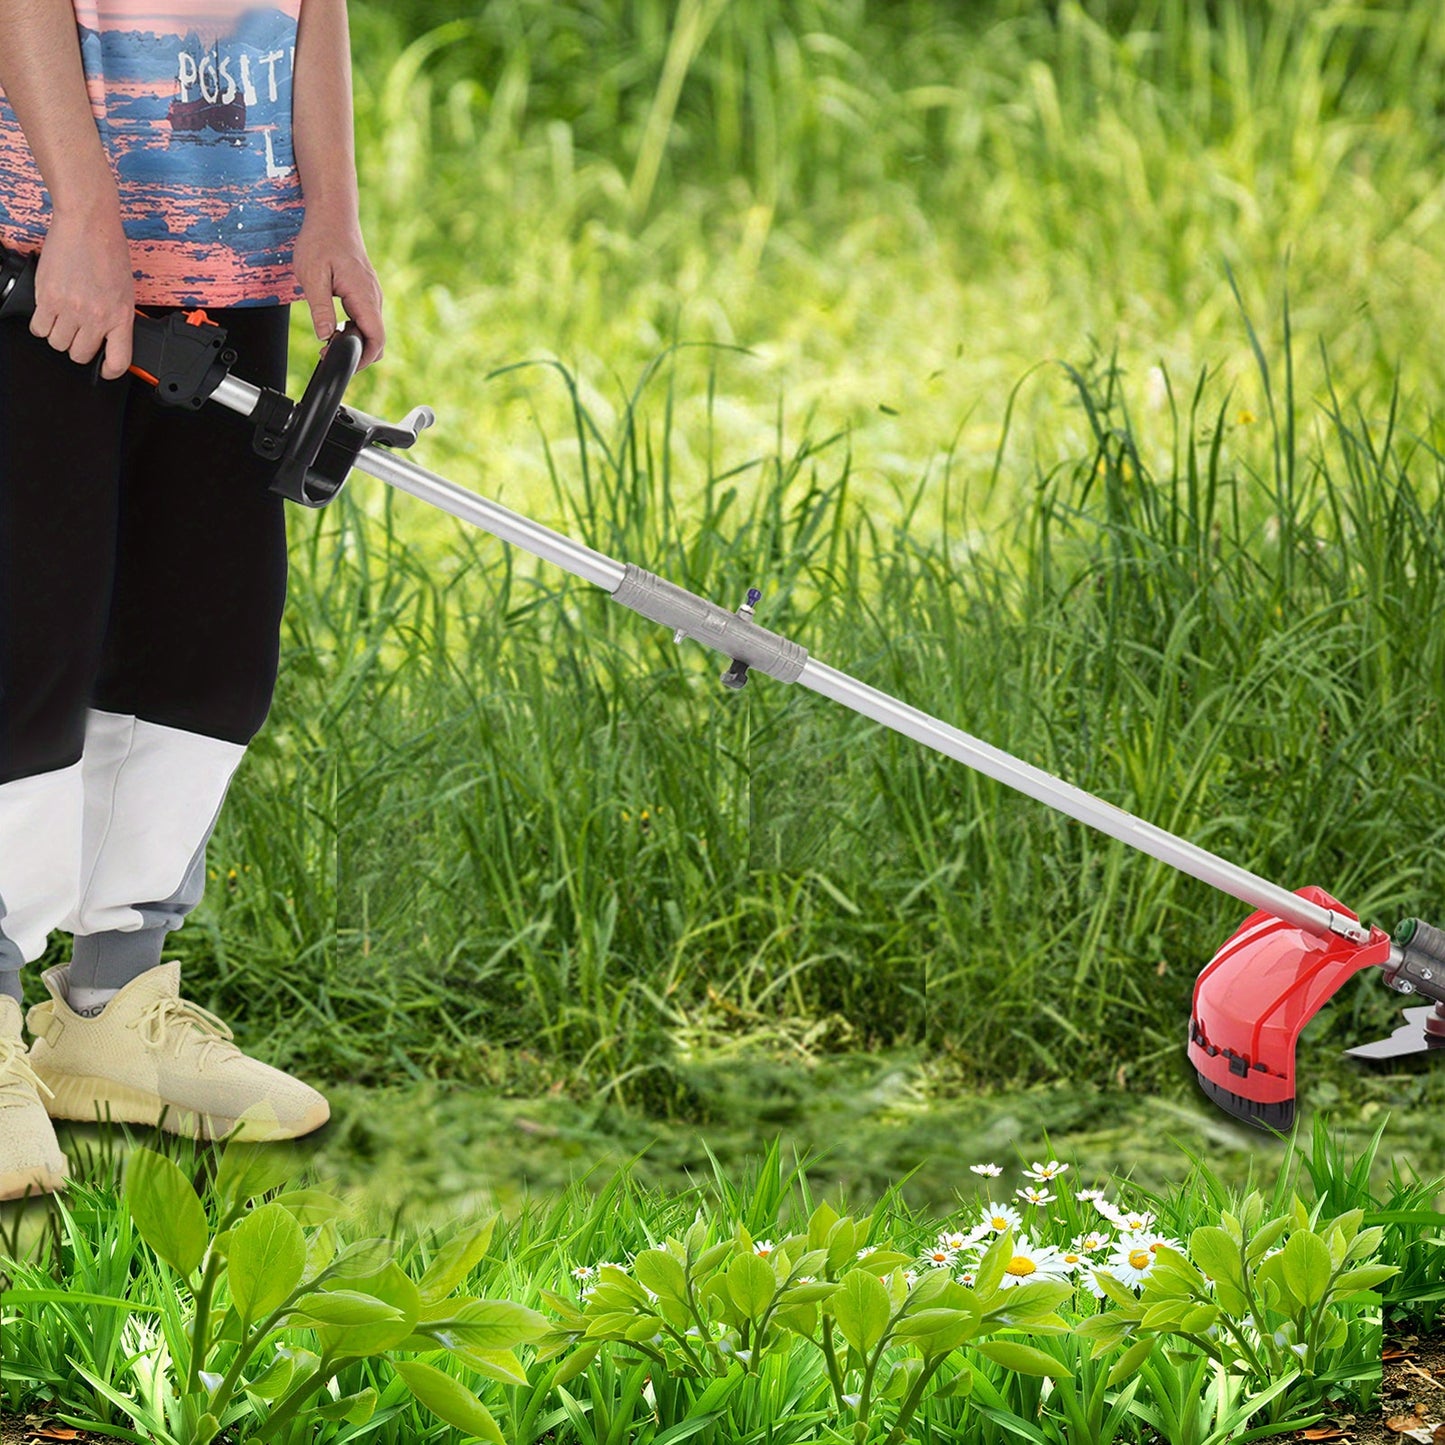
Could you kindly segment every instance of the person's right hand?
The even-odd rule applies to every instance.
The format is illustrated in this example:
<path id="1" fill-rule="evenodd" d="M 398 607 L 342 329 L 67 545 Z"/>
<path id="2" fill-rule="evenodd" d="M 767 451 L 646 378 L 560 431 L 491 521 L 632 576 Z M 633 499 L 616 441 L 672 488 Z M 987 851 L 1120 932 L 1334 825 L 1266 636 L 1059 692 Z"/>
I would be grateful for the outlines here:
<path id="1" fill-rule="evenodd" d="M 135 314 L 134 283 L 129 252 L 114 194 L 84 211 L 55 210 L 40 254 L 35 280 L 36 306 L 29 326 L 32 333 L 81 364 L 90 363 L 104 345 L 105 355 L 101 375 L 109 381 L 124 376 L 130 365 Z"/>

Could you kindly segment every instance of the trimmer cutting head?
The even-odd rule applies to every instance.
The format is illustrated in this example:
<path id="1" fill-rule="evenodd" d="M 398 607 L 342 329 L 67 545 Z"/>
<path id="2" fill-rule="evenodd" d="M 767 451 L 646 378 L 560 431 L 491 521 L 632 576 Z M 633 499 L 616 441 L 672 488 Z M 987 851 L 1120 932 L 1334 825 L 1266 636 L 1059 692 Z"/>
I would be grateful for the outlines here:
<path id="1" fill-rule="evenodd" d="M 1389 934 L 1374 927 L 1363 944 L 1336 934 L 1325 936 L 1297 927 L 1265 912 L 1256 912 L 1227 940 L 1199 976 L 1195 986 L 1188 1051 L 1203 1090 L 1225 1111 L 1260 1128 L 1288 1130 L 1295 1115 L 1295 1056 L 1297 1039 L 1311 1019 L 1353 974 L 1365 968 L 1389 964 L 1392 946 Z M 1358 917 L 1319 887 L 1298 889 L 1299 896 L 1358 922 Z"/>

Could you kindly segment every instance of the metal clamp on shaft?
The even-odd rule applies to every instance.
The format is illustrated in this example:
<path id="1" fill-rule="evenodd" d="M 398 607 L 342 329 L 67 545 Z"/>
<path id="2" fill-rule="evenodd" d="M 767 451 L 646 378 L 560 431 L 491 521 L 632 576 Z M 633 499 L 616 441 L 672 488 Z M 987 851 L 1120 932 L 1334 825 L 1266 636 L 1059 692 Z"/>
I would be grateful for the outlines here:
<path id="1" fill-rule="evenodd" d="M 644 617 L 672 628 L 677 642 L 688 636 L 728 656 L 733 662 L 785 682 L 796 682 L 809 658 L 805 648 L 741 616 L 638 567 L 627 564 L 622 582 L 612 594 L 613 599 Z"/>

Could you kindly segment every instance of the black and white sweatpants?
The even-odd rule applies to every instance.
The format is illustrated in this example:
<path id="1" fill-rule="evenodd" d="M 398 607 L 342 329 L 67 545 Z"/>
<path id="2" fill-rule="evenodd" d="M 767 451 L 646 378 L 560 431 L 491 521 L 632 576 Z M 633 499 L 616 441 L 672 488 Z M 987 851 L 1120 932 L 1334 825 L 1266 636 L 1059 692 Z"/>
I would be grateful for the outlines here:
<path id="1" fill-rule="evenodd" d="M 251 425 L 215 404 L 195 412 L 161 407 L 146 384 L 130 377 L 92 385 L 90 373 L 30 334 L 23 320 L 0 321 L 0 991 L 20 997 L 19 969 L 44 953 L 52 929 L 74 934 L 72 983 L 116 988 L 160 961 L 164 939 L 199 901 L 205 878 L 205 849 L 234 771 L 268 711 L 276 677 L 286 578 L 285 504 L 267 490 L 270 468 L 251 451 Z M 213 311 L 239 355 L 233 374 L 260 385 L 285 388 L 289 306 L 262 306 Z"/>

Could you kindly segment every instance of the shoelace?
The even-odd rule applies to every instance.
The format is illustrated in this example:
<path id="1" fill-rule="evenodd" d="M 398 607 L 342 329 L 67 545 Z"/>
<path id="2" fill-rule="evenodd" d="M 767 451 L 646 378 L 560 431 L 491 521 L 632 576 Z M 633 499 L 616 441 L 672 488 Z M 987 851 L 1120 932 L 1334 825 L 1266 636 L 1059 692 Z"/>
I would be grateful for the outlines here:
<path id="1" fill-rule="evenodd" d="M 157 1000 L 126 1026 L 137 1029 L 143 1041 L 150 1047 L 163 1047 L 173 1029 L 176 1044 L 174 1056 L 179 1057 L 186 1042 L 201 1034 L 201 1050 L 199 1062 L 203 1065 L 214 1050 L 236 1055 L 241 1051 L 232 1043 L 233 1033 L 218 1017 L 191 1001 L 172 997 L 165 997 Z"/>
<path id="2" fill-rule="evenodd" d="M 55 1094 L 34 1072 L 28 1062 L 26 1047 L 21 1040 L 8 1037 L 0 1037 L 0 1100 L 11 1099 L 28 1103 L 27 1092 L 23 1086 L 28 1083 L 52 1098 Z"/>

